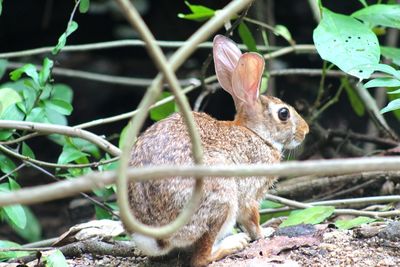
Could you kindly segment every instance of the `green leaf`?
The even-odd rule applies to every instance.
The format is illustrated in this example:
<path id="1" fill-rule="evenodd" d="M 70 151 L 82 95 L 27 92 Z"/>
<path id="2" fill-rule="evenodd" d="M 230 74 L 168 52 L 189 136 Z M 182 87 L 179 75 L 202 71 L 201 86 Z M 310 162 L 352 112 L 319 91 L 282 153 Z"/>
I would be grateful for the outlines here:
<path id="1" fill-rule="evenodd" d="M 45 257 L 44 262 L 45 260 L 45 266 L 48 267 L 68 267 L 68 264 L 64 256 L 60 250 L 56 249 L 54 252 L 49 255 Z"/>
<path id="2" fill-rule="evenodd" d="M 1 88 L 0 91 L 0 115 L 11 105 L 18 102 L 22 101 L 22 99 L 18 92 L 17 93 L 14 89 L 8 88 Z"/>
<path id="3" fill-rule="evenodd" d="M 85 157 L 89 156 L 89 154 L 82 152 L 77 149 L 69 144 L 65 144 L 62 151 L 58 159 L 58 164 L 64 164 L 72 162 L 77 160 L 83 157 Z"/>
<path id="4" fill-rule="evenodd" d="M 396 99 L 400 99 L 400 88 L 388 88 L 387 91 L 388 95 L 387 96 L 389 101 L 392 101 Z M 400 121 L 400 109 L 397 109 L 392 111 L 395 117 Z"/>
<path id="5" fill-rule="evenodd" d="M 50 76 L 52 67 L 53 67 L 53 61 L 49 59 L 46 57 L 43 62 L 43 65 L 41 70 L 39 73 L 39 82 L 40 86 L 44 87 L 48 80 Z"/>
<path id="6" fill-rule="evenodd" d="M 325 8 L 323 10 L 323 16 L 318 26 L 314 31 L 313 38 L 317 51 L 323 59 L 329 61 L 337 66 L 343 71 L 360 79 L 369 78 L 373 71 L 364 68 L 365 66 L 378 64 L 380 57 L 380 50 L 378 40 L 375 34 L 365 25 L 352 17 L 334 13 Z"/>
<path id="7" fill-rule="evenodd" d="M 158 107 L 154 108 L 151 110 L 150 111 L 150 118 L 155 121 L 158 121 L 163 119 L 167 117 L 171 114 L 175 112 L 175 103 L 174 101 L 170 101 Z M 159 100 L 161 100 L 172 95 L 168 92 L 162 92 L 161 96 L 160 96 Z"/>
<path id="8" fill-rule="evenodd" d="M 46 109 L 50 109 L 59 113 L 63 115 L 70 115 L 73 109 L 72 105 L 67 102 L 63 101 L 65 100 L 55 99 L 51 99 L 49 100 L 44 100 L 43 102 L 46 108 Z"/>
<path id="9" fill-rule="evenodd" d="M 355 113 L 360 117 L 364 115 L 365 113 L 365 107 L 362 101 L 352 86 L 349 82 L 347 78 L 341 78 L 341 82 L 344 87 L 351 105 Z"/>
<path id="10" fill-rule="evenodd" d="M 19 184 L 12 178 L 9 177 L 8 180 L 9 181 L 8 184 L 9 188 L 11 191 L 15 190 L 19 190 L 21 188 Z"/>
<path id="11" fill-rule="evenodd" d="M 384 73 L 389 74 L 400 80 L 400 71 L 398 71 L 391 66 L 386 64 L 370 64 L 372 65 L 367 65 L 363 66 L 364 71 L 373 71 L 371 72 L 379 71 Z"/>
<path id="12" fill-rule="evenodd" d="M 2 78 L 5 73 L 6 69 L 7 69 L 8 61 L 4 59 L 0 59 L 0 79 Z M 1 1 L 0 3 L 0 14 L 1 12 Z"/>
<path id="13" fill-rule="evenodd" d="M 260 86 L 259 93 L 262 94 L 266 92 L 268 88 L 268 85 L 269 77 L 264 77 L 263 75 Z"/>
<path id="14" fill-rule="evenodd" d="M 3 0 L 0 0 L 0 16 L 2 13 L 2 6 Z"/>
<path id="15" fill-rule="evenodd" d="M 256 42 L 252 34 L 247 25 L 243 22 L 242 21 L 239 25 L 238 30 L 239 35 L 241 39 L 248 49 L 250 51 L 254 52 L 258 52 L 256 45 Z"/>
<path id="16" fill-rule="evenodd" d="M 95 208 L 95 212 L 96 218 L 97 220 L 106 219 L 112 219 L 112 215 L 106 210 L 96 205 Z"/>
<path id="17" fill-rule="evenodd" d="M 98 159 L 100 158 L 100 150 L 97 146 L 90 142 L 84 139 L 78 138 L 71 138 L 72 141 L 71 142 L 75 148 L 76 148 L 81 151 L 89 153 L 94 157 Z"/>
<path id="18" fill-rule="evenodd" d="M 7 219 L 11 221 L 15 226 L 21 229 L 23 229 L 26 227 L 27 221 L 26 215 L 22 205 L 18 204 L 14 204 L 16 205 L 3 206 L 2 208 Z M 8 190 L 0 189 L 0 192 L 6 192 L 10 190 Z"/>
<path id="19" fill-rule="evenodd" d="M 0 116 L 0 119 L 3 120 L 18 120 L 20 121 L 24 119 L 25 115 L 18 107 L 17 104 L 19 103 L 14 103 L 6 108 L 2 113 Z"/>
<path id="20" fill-rule="evenodd" d="M 192 12 L 191 14 L 185 14 L 179 13 L 178 16 L 180 18 L 189 20 L 202 21 L 206 20 L 214 16 L 215 12 L 215 10 L 209 8 L 201 5 L 193 5 L 191 4 L 187 1 L 185 1 L 185 3 L 189 8 Z"/>
<path id="21" fill-rule="evenodd" d="M 384 114 L 382 113 L 387 113 L 387 112 L 396 110 L 400 109 L 400 99 L 396 99 L 392 101 L 390 101 L 387 105 L 387 106 L 380 110 L 381 113 Z"/>
<path id="22" fill-rule="evenodd" d="M 45 115 L 47 119 L 51 124 L 62 125 L 66 126 L 68 124 L 65 116 L 57 112 L 54 112 L 52 109 L 46 108 L 45 107 L 45 111 L 46 115 Z"/>
<path id="23" fill-rule="evenodd" d="M 364 83 L 364 88 L 381 87 L 396 87 L 400 86 L 400 80 L 391 78 L 376 78 L 369 81 L 365 84 Z"/>
<path id="24" fill-rule="evenodd" d="M 367 7 L 368 6 L 366 2 L 366 0 L 357 0 L 365 7 Z"/>
<path id="25" fill-rule="evenodd" d="M 73 96 L 73 92 L 71 88 L 67 85 L 63 84 L 56 84 L 53 86 L 53 90 L 52 94 L 51 99 L 57 99 L 62 100 L 70 104 L 72 103 Z"/>
<path id="26" fill-rule="evenodd" d="M 365 22 L 369 24 L 371 28 L 377 26 L 383 26 L 396 28 L 400 28 L 400 5 L 396 4 L 397 5 L 380 4 L 376 4 L 364 8 L 359 10 L 350 15 Z"/>
<path id="27" fill-rule="evenodd" d="M 78 27 L 78 25 L 75 21 L 71 21 L 68 25 L 66 31 L 62 34 L 58 40 L 58 43 L 54 49 L 52 50 L 52 54 L 55 55 L 59 53 L 64 47 L 66 45 L 67 37 L 73 33 Z"/>
<path id="28" fill-rule="evenodd" d="M 33 108 L 29 114 L 27 116 L 25 120 L 27 121 L 34 122 L 48 123 L 49 122 L 46 115 L 45 109 L 42 107 L 35 107 L 37 108 Z"/>
<path id="29" fill-rule="evenodd" d="M 16 170 L 16 166 L 12 160 L 11 160 L 5 155 L 1 153 L 0 154 L 0 162 L 1 162 L 0 166 L 0 170 L 5 174 L 11 173 L 15 168 Z M 13 177 L 15 177 L 15 174 L 10 175 Z"/>
<path id="30" fill-rule="evenodd" d="M 371 223 L 377 220 L 372 218 L 360 216 L 350 220 L 338 220 L 335 222 L 335 226 L 340 229 L 345 230 L 351 229 L 359 226 L 363 224 Z"/>
<path id="31" fill-rule="evenodd" d="M 398 48 L 388 47 L 382 46 L 380 47 L 382 56 L 383 56 L 388 59 L 389 59 L 395 64 L 399 66 L 400 66 L 400 49 Z"/>
<path id="32" fill-rule="evenodd" d="M 286 26 L 282 25 L 276 25 L 274 30 L 274 34 L 281 36 L 288 42 L 291 44 L 295 44 L 290 32 Z"/>
<path id="33" fill-rule="evenodd" d="M 90 4 L 90 0 L 81 0 L 79 5 L 79 9 L 80 13 L 85 13 L 89 10 Z"/>
<path id="34" fill-rule="evenodd" d="M 26 251 L 0 251 L 0 261 L 4 261 L 10 259 L 17 258 L 29 255 L 30 254 Z M 21 248 L 21 245 L 18 244 L 14 242 L 6 240 L 0 240 L 0 249 L 11 248 Z"/>
<path id="35" fill-rule="evenodd" d="M 263 200 L 260 204 L 260 209 L 273 209 L 283 207 L 284 205 L 279 203 L 268 200 Z"/>
<path id="36" fill-rule="evenodd" d="M 28 76 L 34 81 L 36 85 L 39 85 L 39 77 L 36 68 L 33 64 L 27 64 L 15 70 L 10 73 L 10 79 L 14 81 L 19 80 L 24 73 Z"/>
<path id="37" fill-rule="evenodd" d="M 22 144 L 22 153 L 23 155 L 28 157 L 32 159 L 35 159 L 35 157 L 34 153 L 30 147 L 24 142 Z"/>
<path id="38" fill-rule="evenodd" d="M 10 225 L 17 234 L 25 240 L 29 242 L 33 242 L 38 241 L 41 239 L 42 231 L 41 225 L 36 217 L 28 207 L 24 206 L 21 207 L 25 210 L 24 211 L 27 219 L 27 222 L 26 227 L 22 229 L 16 226 L 10 220 Z"/>
<path id="39" fill-rule="evenodd" d="M 280 227 L 284 227 L 296 225 L 301 224 L 316 224 L 320 223 L 332 215 L 335 209 L 333 206 L 315 206 L 313 207 L 307 208 L 303 210 L 295 211 L 291 212 L 289 216 L 285 221 L 280 224 Z"/>

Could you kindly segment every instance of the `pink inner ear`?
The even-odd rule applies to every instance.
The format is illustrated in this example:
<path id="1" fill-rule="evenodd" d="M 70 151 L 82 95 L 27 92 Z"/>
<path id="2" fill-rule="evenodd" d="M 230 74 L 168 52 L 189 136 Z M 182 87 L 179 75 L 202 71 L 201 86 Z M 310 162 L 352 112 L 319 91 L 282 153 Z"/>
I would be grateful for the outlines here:
<path id="1" fill-rule="evenodd" d="M 265 63 L 263 57 L 258 54 L 254 53 L 246 53 L 241 56 L 235 69 L 232 76 L 232 82 L 233 94 L 238 98 L 236 102 L 240 102 L 248 104 L 253 104 L 258 98 L 259 93 L 259 89 L 261 81 Z"/>
<path id="2" fill-rule="evenodd" d="M 218 80 L 222 87 L 224 89 L 233 96 L 232 85 L 232 74 L 237 64 L 239 59 L 242 54 L 240 50 L 234 42 L 230 39 L 226 37 L 221 35 L 216 35 L 213 41 L 213 53 L 215 69 Z"/>

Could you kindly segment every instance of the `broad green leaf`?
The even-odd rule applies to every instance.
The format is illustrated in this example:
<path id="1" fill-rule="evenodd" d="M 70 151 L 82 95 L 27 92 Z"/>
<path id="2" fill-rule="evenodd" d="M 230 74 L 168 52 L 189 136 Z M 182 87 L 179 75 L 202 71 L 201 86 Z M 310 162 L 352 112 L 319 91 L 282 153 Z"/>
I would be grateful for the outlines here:
<path id="1" fill-rule="evenodd" d="M 0 119 L 3 120 L 18 120 L 20 121 L 24 119 L 25 115 L 18 107 L 16 102 L 7 107 L 0 115 Z"/>
<path id="2" fill-rule="evenodd" d="M 66 31 L 62 34 L 58 40 L 58 43 L 54 49 L 52 50 L 52 54 L 55 55 L 59 53 L 64 47 L 66 44 L 67 37 L 73 33 L 78 27 L 78 25 L 75 21 L 71 21 L 68 25 Z"/>
<path id="3" fill-rule="evenodd" d="M 16 205 L 3 206 L 2 208 L 7 219 L 11 221 L 15 226 L 21 229 L 23 229 L 26 227 L 27 221 L 26 215 L 24 210 L 22 206 L 20 204 L 16 204 Z"/>
<path id="4" fill-rule="evenodd" d="M 380 50 L 378 40 L 375 34 L 365 25 L 359 21 L 349 16 L 334 13 L 325 8 L 323 10 L 323 16 L 318 26 L 314 31 L 313 38 L 317 51 L 323 59 L 329 61 L 337 66 L 343 71 L 360 79 L 369 78 L 373 71 L 365 68 L 365 66 L 378 64 L 380 57 Z"/>
<path id="5" fill-rule="evenodd" d="M 254 52 L 258 52 L 256 45 L 256 42 L 252 34 L 247 25 L 243 22 L 242 21 L 239 25 L 238 30 L 239 35 L 242 41 L 246 46 L 248 50 Z"/>
<path id="6" fill-rule="evenodd" d="M 41 239 L 42 231 L 41 225 L 36 217 L 32 212 L 27 206 L 22 206 L 24 210 L 27 219 L 27 223 L 25 228 L 21 229 L 17 227 L 11 222 L 10 221 L 10 225 L 17 234 L 24 239 L 29 242 L 33 242 L 37 241 Z"/>
<path id="7" fill-rule="evenodd" d="M 51 99 L 57 99 L 62 100 L 70 104 L 72 103 L 73 96 L 73 92 L 71 88 L 67 85 L 63 84 L 55 84 L 53 87 L 52 96 L 51 94 Z"/>
<path id="8" fill-rule="evenodd" d="M 12 135 L 13 134 L 13 130 L 0 130 L 0 141 L 4 141 L 9 139 Z"/>
<path id="9" fill-rule="evenodd" d="M 84 139 L 78 138 L 71 138 L 71 142 L 75 148 L 76 147 L 78 150 L 89 153 L 96 158 L 100 158 L 100 151 L 98 147 L 92 143 Z"/>
<path id="10" fill-rule="evenodd" d="M 383 115 L 383 113 L 387 113 L 387 112 L 396 110 L 400 109 L 400 99 L 396 99 L 392 101 L 390 101 L 387 105 L 387 106 L 380 110 L 382 111 L 380 111 Z"/>
<path id="11" fill-rule="evenodd" d="M 9 177 L 8 180 L 9 189 L 12 191 L 15 190 L 19 190 L 21 188 L 19 184 L 12 178 Z"/>
<path id="12" fill-rule="evenodd" d="M 14 81 L 19 80 L 24 73 L 29 77 L 38 85 L 39 85 L 39 79 L 38 74 L 36 68 L 33 64 L 27 64 L 15 70 L 10 73 L 10 79 Z"/>
<path id="13" fill-rule="evenodd" d="M 389 74 L 396 78 L 400 80 L 400 71 L 398 71 L 391 66 L 386 64 L 370 64 L 372 65 L 367 65 L 363 66 L 364 71 L 373 71 L 371 72 L 379 71 L 384 73 Z"/>
<path id="14" fill-rule="evenodd" d="M 3 0 L 0 0 L 0 16 L 2 13 L 2 6 Z"/>
<path id="15" fill-rule="evenodd" d="M 0 59 L 0 79 L 2 78 L 5 73 L 6 69 L 7 69 L 8 61 L 4 59 Z M 1 8 L 1 1 L 0 3 L 0 10 Z M 0 12 L 1 14 L 1 10 Z"/>
<path id="16" fill-rule="evenodd" d="M 48 80 L 50 76 L 52 67 L 53 67 L 53 61 L 49 59 L 46 57 L 43 62 L 43 65 L 41 70 L 39 73 L 39 80 L 40 86 L 44 87 Z"/>
<path id="17" fill-rule="evenodd" d="M 30 147 L 24 142 L 22 144 L 22 153 L 23 155 L 28 157 L 32 159 L 35 159 L 35 157 L 34 153 Z"/>
<path id="18" fill-rule="evenodd" d="M 400 99 L 400 88 L 388 88 L 387 91 L 388 95 L 387 96 L 389 101 L 392 101 L 396 99 Z M 392 111 L 395 117 L 400 121 L 400 109 L 397 109 Z"/>
<path id="19" fill-rule="evenodd" d="M 70 115 L 73 109 L 72 105 L 67 102 L 63 100 L 57 99 L 52 99 L 48 100 L 44 100 L 43 102 L 46 108 L 46 109 L 50 109 L 59 113 L 63 115 Z"/>
<path id="20" fill-rule="evenodd" d="M 191 4 L 187 1 L 185 1 L 185 4 L 188 6 L 192 13 L 190 14 L 185 14 L 179 13 L 178 16 L 179 18 L 198 21 L 203 21 L 208 19 L 214 16 L 215 12 L 215 10 L 209 8 L 201 5 L 193 5 Z"/>
<path id="21" fill-rule="evenodd" d="M 17 258 L 29 255 L 29 253 L 25 251 L 0 251 L 0 261 L 4 261 L 10 259 Z M 14 242 L 6 240 L 0 240 L 0 249 L 11 248 L 19 248 L 22 246 Z"/>
<path id="22" fill-rule="evenodd" d="M 382 46 L 380 47 L 382 56 L 389 59 L 395 64 L 399 66 L 400 66 L 400 49 L 398 48 L 388 47 Z"/>
<path id="23" fill-rule="evenodd" d="M 151 110 L 150 111 L 150 118 L 155 121 L 158 121 L 163 119 L 167 117 L 171 114 L 175 112 L 175 103 L 174 101 L 170 101 L 170 102 L 164 104 Z M 161 100 L 172 95 L 168 92 L 162 92 L 161 96 L 160 96 L 159 100 Z"/>
<path id="24" fill-rule="evenodd" d="M 285 221 L 281 223 L 279 227 L 284 227 L 296 225 L 301 224 L 317 224 L 322 222 L 330 216 L 332 215 L 335 209 L 333 206 L 316 206 L 308 208 L 307 208 L 303 210 L 295 211 L 291 212 L 289 216 Z"/>
<path id="25" fill-rule="evenodd" d="M 25 120 L 27 121 L 34 122 L 48 123 L 49 122 L 46 115 L 45 109 L 42 107 L 35 107 L 37 108 L 33 108 L 29 114 L 27 116 Z"/>
<path id="26" fill-rule="evenodd" d="M 2 153 L 0 153 L 0 170 L 5 174 L 7 174 L 13 171 L 16 167 L 15 163 L 8 157 Z M 10 175 L 13 177 L 16 175 L 14 174 Z"/>
<path id="27" fill-rule="evenodd" d="M 22 101 L 22 99 L 18 92 L 10 88 L 1 88 L 0 91 L 0 115 L 11 105 L 18 102 Z"/>
<path id="28" fill-rule="evenodd" d="M 365 114 L 365 109 L 364 105 L 362 101 L 352 86 L 349 82 L 347 78 L 342 78 L 341 81 L 342 85 L 343 85 L 346 92 L 351 105 L 353 109 L 356 114 L 357 115 L 361 117 L 362 116 Z"/>
<path id="29" fill-rule="evenodd" d="M 83 152 L 68 144 L 66 144 L 63 148 L 62 152 L 59 157 L 58 160 L 58 164 L 64 164 L 72 162 L 77 160 L 80 158 L 89 156 L 89 154 Z"/>
<path id="30" fill-rule="evenodd" d="M 291 44 L 294 44 L 294 41 L 289 30 L 288 30 L 286 26 L 282 25 L 276 25 L 274 30 L 274 34 L 281 36 Z"/>
<path id="31" fill-rule="evenodd" d="M 64 256 L 60 250 L 56 249 L 54 252 L 49 255 L 45 257 L 44 262 L 45 260 L 45 266 L 48 267 L 68 267 L 68 264 Z"/>
<path id="32" fill-rule="evenodd" d="M 335 226 L 340 229 L 345 230 L 351 229 L 362 225 L 363 224 L 371 223 L 377 220 L 372 218 L 360 216 L 350 220 L 339 220 L 335 222 Z"/>
<path id="33" fill-rule="evenodd" d="M 118 145 L 118 146 L 121 150 L 123 147 L 124 142 L 125 144 L 125 139 L 128 127 L 129 123 L 128 122 L 128 126 L 127 124 L 122 130 L 120 134 Z"/>
<path id="34" fill-rule="evenodd" d="M 96 205 L 95 208 L 95 215 L 97 220 L 106 219 L 112 219 L 112 215 L 106 210 Z"/>
<path id="35" fill-rule="evenodd" d="M 45 115 L 47 119 L 51 124 L 62 125 L 66 126 L 68 124 L 67 120 L 65 116 L 57 112 L 54 112 L 54 110 L 47 108 L 45 108 Z"/>
<path id="36" fill-rule="evenodd" d="M 364 8 L 359 10 L 350 15 L 365 22 L 369 24 L 371 28 L 377 26 L 383 26 L 396 28 L 400 28 L 400 5 L 375 4 Z"/>
<path id="37" fill-rule="evenodd" d="M 396 87 L 400 86 L 400 80 L 391 78 L 376 78 L 367 82 L 364 86 L 364 88 L 381 87 Z"/>
<path id="38" fill-rule="evenodd" d="M 275 208 L 273 209 L 283 207 L 284 205 L 279 203 L 268 200 L 263 200 L 260 204 L 260 209 L 270 209 Z"/>
<path id="39" fill-rule="evenodd" d="M 79 4 L 79 9 L 80 13 L 86 13 L 89 9 L 90 4 L 90 0 L 81 0 Z"/>

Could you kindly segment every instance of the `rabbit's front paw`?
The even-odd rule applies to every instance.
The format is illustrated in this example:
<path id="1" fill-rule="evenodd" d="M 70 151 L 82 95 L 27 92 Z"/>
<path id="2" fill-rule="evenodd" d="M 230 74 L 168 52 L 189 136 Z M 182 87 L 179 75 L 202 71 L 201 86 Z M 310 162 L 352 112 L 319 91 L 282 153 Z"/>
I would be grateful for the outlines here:
<path id="1" fill-rule="evenodd" d="M 275 231 L 274 228 L 270 227 L 261 227 L 261 231 L 264 239 L 265 238 L 270 237 L 274 232 Z"/>
<path id="2" fill-rule="evenodd" d="M 246 233 L 241 233 L 232 235 L 226 237 L 213 247 L 212 254 L 216 256 L 220 259 L 221 258 L 226 256 L 237 252 L 244 249 L 248 244 L 251 239 L 250 238 Z"/>

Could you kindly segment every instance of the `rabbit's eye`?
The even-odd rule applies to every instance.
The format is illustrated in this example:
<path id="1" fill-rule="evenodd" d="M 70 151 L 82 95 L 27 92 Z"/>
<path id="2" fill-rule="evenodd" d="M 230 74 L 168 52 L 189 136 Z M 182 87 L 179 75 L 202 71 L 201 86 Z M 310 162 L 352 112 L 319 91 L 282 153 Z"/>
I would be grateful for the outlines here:
<path id="1" fill-rule="evenodd" d="M 278 110 L 278 116 L 281 121 L 285 121 L 289 119 L 290 115 L 290 113 L 288 109 L 289 108 L 282 108 Z"/>

